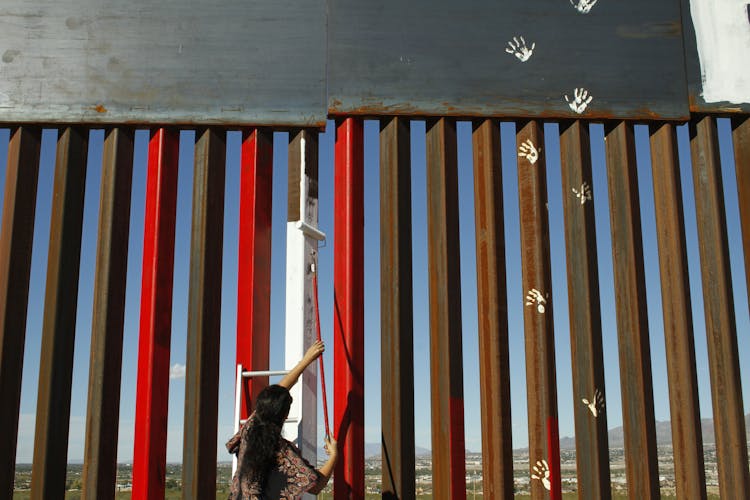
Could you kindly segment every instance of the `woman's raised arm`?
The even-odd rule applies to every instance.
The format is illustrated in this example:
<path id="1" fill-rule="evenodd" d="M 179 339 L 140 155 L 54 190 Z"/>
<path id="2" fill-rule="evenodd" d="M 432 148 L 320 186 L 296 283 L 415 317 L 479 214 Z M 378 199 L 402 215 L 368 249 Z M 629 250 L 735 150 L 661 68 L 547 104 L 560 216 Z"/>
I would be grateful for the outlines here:
<path id="1" fill-rule="evenodd" d="M 289 389 L 298 381 L 299 377 L 305 369 L 319 357 L 324 352 L 325 347 L 322 341 L 317 341 L 312 344 L 303 357 L 292 370 L 282 378 L 278 385 L 282 386 Z"/>

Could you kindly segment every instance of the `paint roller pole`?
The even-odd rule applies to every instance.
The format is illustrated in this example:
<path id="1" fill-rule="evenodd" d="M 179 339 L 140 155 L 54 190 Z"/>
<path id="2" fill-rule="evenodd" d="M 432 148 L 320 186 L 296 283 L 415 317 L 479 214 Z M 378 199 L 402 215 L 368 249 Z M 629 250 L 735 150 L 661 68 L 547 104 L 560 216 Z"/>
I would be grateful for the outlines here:
<path id="1" fill-rule="evenodd" d="M 323 403 L 325 428 L 326 438 L 331 435 L 330 431 L 327 398 L 325 379 L 324 365 L 322 356 L 318 357 L 321 384 L 321 388 Z M 319 308 L 318 291 L 316 267 L 314 263 L 311 267 L 313 284 L 313 293 L 315 310 L 316 330 L 316 337 L 318 341 L 321 341 L 320 315 Z"/>

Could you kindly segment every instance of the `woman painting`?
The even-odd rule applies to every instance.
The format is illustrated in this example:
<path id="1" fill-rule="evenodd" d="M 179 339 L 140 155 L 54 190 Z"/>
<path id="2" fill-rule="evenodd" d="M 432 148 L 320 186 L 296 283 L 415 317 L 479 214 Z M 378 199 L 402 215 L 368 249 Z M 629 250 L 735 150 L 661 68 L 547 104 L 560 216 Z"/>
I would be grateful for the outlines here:
<path id="1" fill-rule="evenodd" d="M 326 438 L 325 449 L 330 457 L 318 471 L 302 457 L 296 446 L 281 436 L 281 429 L 288 415 L 292 400 L 289 390 L 297 381 L 302 372 L 324 352 L 324 344 L 319 341 L 311 346 L 297 365 L 276 385 L 271 385 L 259 392 L 254 412 L 240 430 L 226 444 L 228 451 L 238 455 L 238 465 L 230 491 L 230 500 L 295 499 L 306 493 L 318 494 L 329 481 L 337 459 L 336 441 L 330 437 Z"/>

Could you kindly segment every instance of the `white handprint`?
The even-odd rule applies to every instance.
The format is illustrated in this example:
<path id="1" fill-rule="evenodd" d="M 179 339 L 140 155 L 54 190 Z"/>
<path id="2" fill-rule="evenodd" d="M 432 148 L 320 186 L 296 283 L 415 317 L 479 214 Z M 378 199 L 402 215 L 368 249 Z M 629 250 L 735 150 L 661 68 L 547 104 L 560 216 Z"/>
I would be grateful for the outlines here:
<path id="1" fill-rule="evenodd" d="M 568 95 L 565 95 L 565 99 L 571 109 L 575 112 L 579 114 L 583 113 L 588 105 L 593 99 L 593 96 L 590 96 L 585 88 L 574 88 L 574 97 L 573 101 L 570 101 Z"/>
<path id="2" fill-rule="evenodd" d="M 547 301 L 543 294 L 538 290 L 533 288 L 527 292 L 525 306 L 537 305 L 537 311 L 542 314 L 545 313 L 545 305 Z"/>
<path id="3" fill-rule="evenodd" d="M 531 56 L 535 47 L 535 43 L 533 41 L 530 48 L 526 46 L 526 42 L 522 36 L 518 37 L 513 37 L 513 40 L 508 42 L 509 47 L 504 50 L 508 53 L 514 55 L 522 62 L 526 62 Z"/>
<path id="4" fill-rule="evenodd" d="M 576 197 L 580 199 L 580 204 L 582 205 L 588 200 L 592 200 L 592 192 L 590 187 L 585 181 L 581 186 L 580 191 L 572 187 L 572 190 Z"/>
<path id="5" fill-rule="evenodd" d="M 583 14 L 588 14 L 593 7 L 597 2 L 599 0 L 570 0 L 571 5 L 575 7 L 577 11 Z"/>
<path id="6" fill-rule="evenodd" d="M 537 149 L 531 140 L 528 139 L 519 146 L 519 151 L 518 156 L 521 158 L 526 158 L 532 165 L 536 163 L 542 150 L 541 146 Z"/>
<path id="7" fill-rule="evenodd" d="M 593 397 L 591 401 L 583 397 L 582 400 L 583 404 L 587 406 L 590 411 L 595 418 L 598 417 L 599 412 L 603 411 L 605 406 L 604 398 L 599 390 L 600 389 L 596 389 Z"/>
<path id="8" fill-rule="evenodd" d="M 551 490 L 550 472 L 548 464 L 546 460 L 540 460 L 542 461 L 537 461 L 533 468 L 534 473 L 530 475 L 532 479 L 540 480 L 542 484 L 547 490 Z"/>

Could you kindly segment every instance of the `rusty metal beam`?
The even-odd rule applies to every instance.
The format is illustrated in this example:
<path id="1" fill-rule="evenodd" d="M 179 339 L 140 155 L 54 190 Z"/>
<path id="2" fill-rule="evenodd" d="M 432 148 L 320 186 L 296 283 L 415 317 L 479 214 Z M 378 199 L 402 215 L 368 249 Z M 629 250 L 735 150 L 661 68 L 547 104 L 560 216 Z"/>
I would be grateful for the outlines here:
<path id="1" fill-rule="evenodd" d="M 272 236 L 273 152 L 273 136 L 271 130 L 253 129 L 244 131 L 241 152 L 241 172 L 239 230 L 237 322 L 236 343 L 236 362 L 243 365 L 243 369 L 254 371 L 268 370 L 270 353 L 271 248 Z M 268 377 L 255 377 L 242 379 L 240 418 L 245 420 L 249 416 L 251 405 L 261 390 L 268 385 Z"/>
<path id="2" fill-rule="evenodd" d="M 733 140 L 735 156 L 735 166 L 741 222 L 742 228 L 745 268 L 747 285 L 747 289 L 750 290 L 750 117 L 745 116 L 732 119 L 733 135 Z M 748 293 L 748 300 L 750 305 L 750 293 Z"/>
<path id="3" fill-rule="evenodd" d="M 196 132 L 191 244 L 190 277 L 187 336 L 185 413 L 182 479 L 182 498 L 216 498 L 216 478 L 220 331 L 225 173 L 225 131 L 209 127 Z"/>
<path id="4" fill-rule="evenodd" d="M 410 131 L 408 119 L 394 117 L 381 121 L 380 145 L 381 305 L 381 387 L 382 429 L 382 498 L 399 499 L 415 498 L 415 470 L 413 332 L 412 249 Z"/>
<path id="5" fill-rule="evenodd" d="M 463 392 L 460 260 L 459 238 L 457 152 L 455 121 L 448 118 L 428 119 L 426 143 L 429 294 L 430 300 L 430 342 L 433 490 L 438 498 L 462 499 L 466 496 Z"/>
<path id="6" fill-rule="evenodd" d="M 610 499 L 611 493 L 606 404 L 597 252 L 595 215 L 593 199 L 593 183 L 589 132 L 587 123 L 576 121 L 560 123 L 560 137 L 562 193 L 565 222 L 568 294 L 575 424 L 578 498 Z"/>
<path id="7" fill-rule="evenodd" d="M 0 428 L 4 430 L 0 434 L 0 498 L 11 498 L 13 494 L 22 375 L 29 285 L 41 141 L 41 129 L 34 127 L 17 127 L 11 130 L 6 171 L 4 203 L 0 236 L 0 402 Z"/>
<path id="8" fill-rule="evenodd" d="M 124 128 L 107 129 L 104 143 L 99 218 L 99 222 L 89 374 L 89 382 L 83 474 L 82 498 L 101 499 L 114 498 L 115 494 L 122 358 L 124 316 L 133 161 L 133 130 Z"/>
<path id="9" fill-rule="evenodd" d="M 683 206 L 676 133 L 673 124 L 664 123 L 650 125 L 652 166 L 657 234 L 658 239 L 665 341 L 669 387 L 674 465 L 677 498 L 706 499 L 706 491 L 695 354 L 683 210 Z"/>
<path id="10" fill-rule="evenodd" d="M 60 129 L 58 140 L 51 217 L 40 366 L 31 490 L 31 499 L 64 498 L 67 462 L 72 376 L 79 275 L 84 196 L 88 149 L 88 130 L 74 127 Z"/>
<path id="11" fill-rule="evenodd" d="M 524 323 L 527 393 L 531 496 L 535 499 L 549 498 L 556 500 L 562 499 L 561 488 L 556 383 L 551 273 L 545 160 L 542 153 L 544 141 L 542 124 L 534 120 L 519 124 L 521 128 L 517 131 L 519 208 L 522 219 L 520 227 Z"/>
<path id="12" fill-rule="evenodd" d="M 690 122 L 690 138 L 701 266 L 701 271 L 709 364 L 720 490 L 721 498 L 742 498 L 750 489 L 750 482 L 739 364 L 739 358 L 730 268 L 724 200 L 716 125 L 714 117 L 706 116 Z"/>
<path id="13" fill-rule="evenodd" d="M 488 119 L 473 123 L 473 145 L 477 274 L 480 395 L 482 426 L 483 495 L 493 498 L 512 498 L 514 490 L 513 477 L 512 437 L 506 277 L 502 172 L 499 122 Z"/>
<path id="14" fill-rule="evenodd" d="M 646 499 L 659 498 L 659 485 L 649 338 L 637 173 L 633 127 L 631 123 L 623 121 L 605 124 L 605 135 L 612 246 L 618 344 L 625 447 L 626 475 L 629 499 Z"/>

